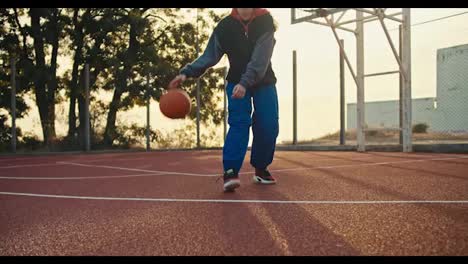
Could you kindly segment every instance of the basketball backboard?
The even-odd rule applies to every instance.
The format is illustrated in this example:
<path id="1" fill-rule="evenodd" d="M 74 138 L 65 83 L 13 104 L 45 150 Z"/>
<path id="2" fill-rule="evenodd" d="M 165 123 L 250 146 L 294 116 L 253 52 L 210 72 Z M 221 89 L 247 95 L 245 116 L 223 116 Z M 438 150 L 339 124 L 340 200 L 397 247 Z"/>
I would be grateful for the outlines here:
<path id="1" fill-rule="evenodd" d="M 291 23 L 294 24 L 313 20 L 317 18 L 345 11 L 351 8 L 291 8 Z"/>

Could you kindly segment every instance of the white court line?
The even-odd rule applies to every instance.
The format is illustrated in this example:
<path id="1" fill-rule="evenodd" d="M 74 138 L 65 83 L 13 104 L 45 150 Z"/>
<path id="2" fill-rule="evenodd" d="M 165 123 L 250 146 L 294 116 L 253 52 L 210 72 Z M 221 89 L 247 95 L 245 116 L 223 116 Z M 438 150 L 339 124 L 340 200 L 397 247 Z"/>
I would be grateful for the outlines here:
<path id="1" fill-rule="evenodd" d="M 177 172 L 163 171 L 149 170 L 139 169 L 120 167 L 101 165 L 91 165 L 78 163 L 64 162 L 59 162 L 59 163 L 86 167 L 105 168 L 122 170 L 137 171 L 143 172 L 158 173 L 166 174 L 181 175 L 191 176 L 204 177 L 212 177 L 219 176 L 219 174 L 205 174 L 187 173 Z"/>
<path id="2" fill-rule="evenodd" d="M 304 170 L 325 169 L 330 169 L 348 167 L 374 166 L 391 164 L 408 163 L 417 162 L 434 161 L 443 160 L 464 159 L 468 159 L 468 156 L 462 156 L 464 157 L 450 158 L 426 159 L 416 160 L 397 161 L 391 162 L 392 161 L 386 162 L 371 163 L 357 164 L 338 165 L 330 166 L 306 167 L 290 168 L 286 169 L 270 170 L 270 172 L 278 172 L 289 171 Z M 244 173 L 239 173 L 242 174 L 246 174 Z M 358 162 L 360 161 L 355 160 Z"/>
<path id="3" fill-rule="evenodd" d="M 393 164 L 408 163 L 418 162 L 435 161 L 447 160 L 464 159 L 468 159 L 468 156 L 460 156 L 462 157 L 439 158 L 431 159 L 411 160 L 388 162 L 369 163 L 359 164 L 336 165 L 332 166 L 305 167 L 290 168 L 284 169 L 270 170 L 270 172 L 297 171 L 302 170 L 331 169 L 349 167 L 354 167 L 373 166 Z M 104 168 L 124 170 L 145 172 L 178 175 L 192 176 L 205 177 L 216 177 L 221 175 L 219 174 L 200 174 L 180 172 L 159 171 L 153 170 L 147 170 L 130 168 L 120 167 L 101 165 L 92 165 L 76 163 L 64 162 L 59 163 L 66 164 L 88 167 Z M 254 173 L 250 171 L 248 172 L 244 172 L 238 173 L 241 175 Z"/>
<path id="4" fill-rule="evenodd" d="M 350 200 L 346 201 L 330 200 L 318 200 L 314 201 L 308 200 L 243 200 L 215 199 L 189 199 L 167 198 L 150 198 L 128 197 L 106 197 L 84 196 L 61 195 L 43 194 L 27 193 L 5 192 L 0 192 L 0 195 L 22 196 L 69 199 L 90 200 L 102 200 L 125 201 L 138 201 L 161 202 L 181 202 L 204 203 L 261 203 L 284 204 L 468 204 L 468 200 L 394 200 Z"/>
<path id="5" fill-rule="evenodd" d="M 47 163 L 27 164 L 22 164 L 7 166 L 0 166 L 0 169 L 19 168 L 28 167 L 35 167 L 48 166 L 52 166 L 65 165 L 60 161 L 56 161 L 53 163 Z M 132 159 L 112 159 L 92 160 L 85 160 L 80 162 L 83 162 L 92 163 L 97 162 L 116 161 L 130 161 L 146 159 L 147 158 L 136 158 Z M 79 160 L 74 160 L 70 161 L 67 162 L 70 162 L 81 161 Z"/>
<path id="6" fill-rule="evenodd" d="M 161 176 L 165 174 L 155 173 L 148 173 L 146 174 L 140 174 L 126 175 L 106 176 L 100 176 L 80 177 L 16 177 L 4 176 L 0 176 L 0 179 L 4 179 L 25 180 L 79 180 L 98 179 L 102 179 L 111 178 L 109 179 L 118 178 L 126 178 L 135 177 L 156 176 Z"/>
<path id="7" fill-rule="evenodd" d="M 413 155 L 405 157 L 403 156 L 371 156 L 364 154 L 360 153 L 360 155 L 366 155 L 364 156 L 352 156 L 352 157 L 356 158 L 350 160 L 351 156 L 332 158 L 320 159 L 312 159 L 312 161 L 330 161 L 341 160 L 350 161 L 361 162 L 365 162 L 369 160 L 374 160 L 379 158 L 384 159 L 405 159 L 409 161 L 408 157 L 409 158 L 425 157 L 426 158 L 454 158 L 458 159 L 459 158 L 463 159 L 464 158 L 468 158 L 468 155 L 442 155 L 444 156 L 438 155 Z M 284 157 L 281 155 L 277 155 L 276 157 L 281 159 L 285 159 L 289 157 Z M 392 162 L 391 160 L 387 162 Z M 311 158 L 313 157 L 309 157 L 307 158 Z"/>
<path id="8" fill-rule="evenodd" d="M 468 159 L 468 156 L 462 156 L 464 157 L 450 158 L 444 158 L 430 159 L 412 160 L 388 162 L 369 163 L 359 164 L 338 165 L 330 166 L 308 167 L 304 167 L 285 169 L 274 170 L 270 170 L 271 172 L 288 171 L 316 169 L 330 169 L 348 167 L 374 166 L 391 164 L 410 163 L 416 162 L 435 161 L 445 160 L 464 159 Z"/>
<path id="9" fill-rule="evenodd" d="M 148 172 L 148 174 L 123 175 L 117 176 L 101 176 L 79 177 L 18 177 L 0 176 L 0 179 L 37 180 L 78 180 L 89 179 L 112 178 L 141 177 L 148 176 L 156 176 L 179 175 L 191 176 L 204 177 L 213 177 L 220 176 L 220 174 L 198 174 L 178 172 L 170 172 L 149 170 L 128 168 L 110 166 L 100 165 L 92 165 L 75 163 L 63 162 L 59 162 L 59 164 L 67 165 L 66 164 L 78 166 L 106 168 L 124 170 L 135 171 Z M 306 167 L 290 168 L 285 169 L 269 170 L 273 172 L 296 171 L 301 170 L 328 169 L 351 167 L 370 166 L 374 166 L 392 164 L 408 163 L 417 162 L 434 161 L 443 160 L 464 159 L 468 159 L 468 156 L 462 156 L 464 157 L 452 158 L 424 159 L 422 160 L 413 160 L 375 163 L 359 164 L 338 165 L 332 166 Z M 250 174 L 254 171 L 249 171 L 247 172 L 243 172 L 238 174 Z"/>
<path id="10" fill-rule="evenodd" d="M 16 165 L 6 166 L 0 167 L 0 169 L 20 168 L 31 167 L 35 167 L 50 166 L 54 166 L 65 165 L 57 162 L 55 163 L 50 163 L 32 164 Z"/>
<path id="11" fill-rule="evenodd" d="M 106 159 L 102 159 L 86 160 L 75 159 L 67 161 L 65 162 L 79 162 L 92 163 L 99 162 L 116 161 L 129 161 L 142 160 L 146 160 L 149 158 L 147 157 L 142 157 L 140 158 L 132 158 L 114 159 L 110 158 Z"/>

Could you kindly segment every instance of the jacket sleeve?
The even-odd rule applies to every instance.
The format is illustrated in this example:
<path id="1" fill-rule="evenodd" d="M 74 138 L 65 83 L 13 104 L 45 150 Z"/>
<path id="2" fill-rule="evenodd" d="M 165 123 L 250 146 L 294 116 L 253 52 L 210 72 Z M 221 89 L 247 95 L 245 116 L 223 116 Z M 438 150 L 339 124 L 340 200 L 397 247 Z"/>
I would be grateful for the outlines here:
<path id="1" fill-rule="evenodd" d="M 217 64 L 220 60 L 224 54 L 224 52 L 220 44 L 220 43 L 215 30 L 211 36 L 205 49 L 203 54 L 193 62 L 188 64 L 181 69 L 180 73 L 192 78 L 197 78 L 201 76 L 205 73 L 207 69 Z"/>
<path id="2" fill-rule="evenodd" d="M 274 37 L 274 31 L 269 31 L 265 33 L 258 39 L 253 51 L 252 56 L 248 64 L 245 73 L 241 77 L 241 79 L 239 83 L 247 89 L 251 88 L 254 85 L 258 82 L 262 80 L 270 63 L 272 55 L 276 41 Z"/>

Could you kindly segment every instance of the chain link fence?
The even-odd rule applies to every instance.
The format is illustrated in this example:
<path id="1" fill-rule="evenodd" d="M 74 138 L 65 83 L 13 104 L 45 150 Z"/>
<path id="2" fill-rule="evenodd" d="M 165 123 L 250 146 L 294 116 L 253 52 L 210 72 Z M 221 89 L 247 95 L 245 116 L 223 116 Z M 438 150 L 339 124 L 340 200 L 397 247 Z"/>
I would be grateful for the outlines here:
<path id="1" fill-rule="evenodd" d="M 110 69 L 116 69 L 114 65 L 105 65 L 100 69 L 90 60 L 89 73 L 84 63 L 75 69 L 70 65 L 59 75 L 53 121 L 47 123 L 38 106 L 38 95 L 35 90 L 25 86 L 28 75 L 27 60 L 1 45 L 0 50 L 0 63 L 3 69 L 0 78 L 1 93 L 0 110 L 0 149 L 1 153 L 62 152 L 66 151 L 149 150 L 218 148 L 223 146 L 225 135 L 228 130 L 224 79 L 227 61 L 223 59 L 222 67 L 211 70 L 200 79 L 200 102 L 197 102 L 197 80 L 190 80 L 185 88 L 192 99 L 192 112 L 185 120 L 170 120 L 160 113 L 158 101 L 164 90 L 164 85 L 176 71 L 158 72 L 154 65 L 144 69 L 135 64 L 135 75 L 129 74 L 128 85 L 136 88 L 120 93 L 115 93 L 119 78 Z M 272 61 L 278 80 L 277 84 L 280 110 L 280 134 L 277 141 L 279 146 L 344 147 L 355 147 L 357 143 L 357 131 L 356 86 L 329 28 L 312 25 L 290 26 L 289 9 L 272 11 L 280 26 L 276 34 L 277 44 Z M 411 47 L 412 51 L 412 145 L 468 144 L 468 36 L 459 32 L 467 31 L 468 15 L 451 16 L 465 10 L 412 9 Z M 401 130 L 400 75 L 395 73 L 383 76 L 371 76 L 377 72 L 393 72 L 398 66 L 377 20 L 365 25 L 365 72 L 368 76 L 365 81 L 365 145 L 402 145 Z M 351 62 L 356 62 L 356 43 L 354 34 L 346 32 L 339 36 Z M 186 42 L 183 47 L 193 54 L 184 59 L 184 63 L 196 58 L 195 39 L 182 35 L 177 41 Z M 399 38 L 398 23 L 388 23 L 390 35 L 396 45 Z M 207 23 L 200 43 L 205 44 L 214 23 Z M 78 86 L 72 95 L 69 88 L 73 82 Z M 177 44 L 168 41 L 168 49 Z M 86 90 L 89 82 L 89 105 Z M 16 34 L 21 41 L 20 28 Z M 46 103 L 40 107 L 52 107 Z M 161 60 L 158 65 L 168 63 Z M 11 36 L 3 32 L 4 37 Z M 21 42 L 14 44 L 21 47 Z M 80 76 L 76 81 L 73 76 Z"/>

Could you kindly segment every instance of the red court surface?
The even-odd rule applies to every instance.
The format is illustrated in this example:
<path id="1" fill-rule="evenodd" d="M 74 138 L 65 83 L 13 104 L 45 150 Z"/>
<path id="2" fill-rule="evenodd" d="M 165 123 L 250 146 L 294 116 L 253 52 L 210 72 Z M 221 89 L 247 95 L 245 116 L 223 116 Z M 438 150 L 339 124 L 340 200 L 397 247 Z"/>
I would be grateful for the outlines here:
<path id="1" fill-rule="evenodd" d="M 184 152 L 161 152 L 44 156 L 22 156 L 0 157 L 0 255 L 468 255 L 468 155 L 462 154 L 355 152 L 278 152 L 270 170 L 278 180 L 278 185 L 264 186 L 252 183 L 252 169 L 249 164 L 249 152 L 241 176 L 241 187 L 234 193 L 222 193 L 222 180 L 216 181 L 221 169 L 221 151 L 188 151 Z"/>

